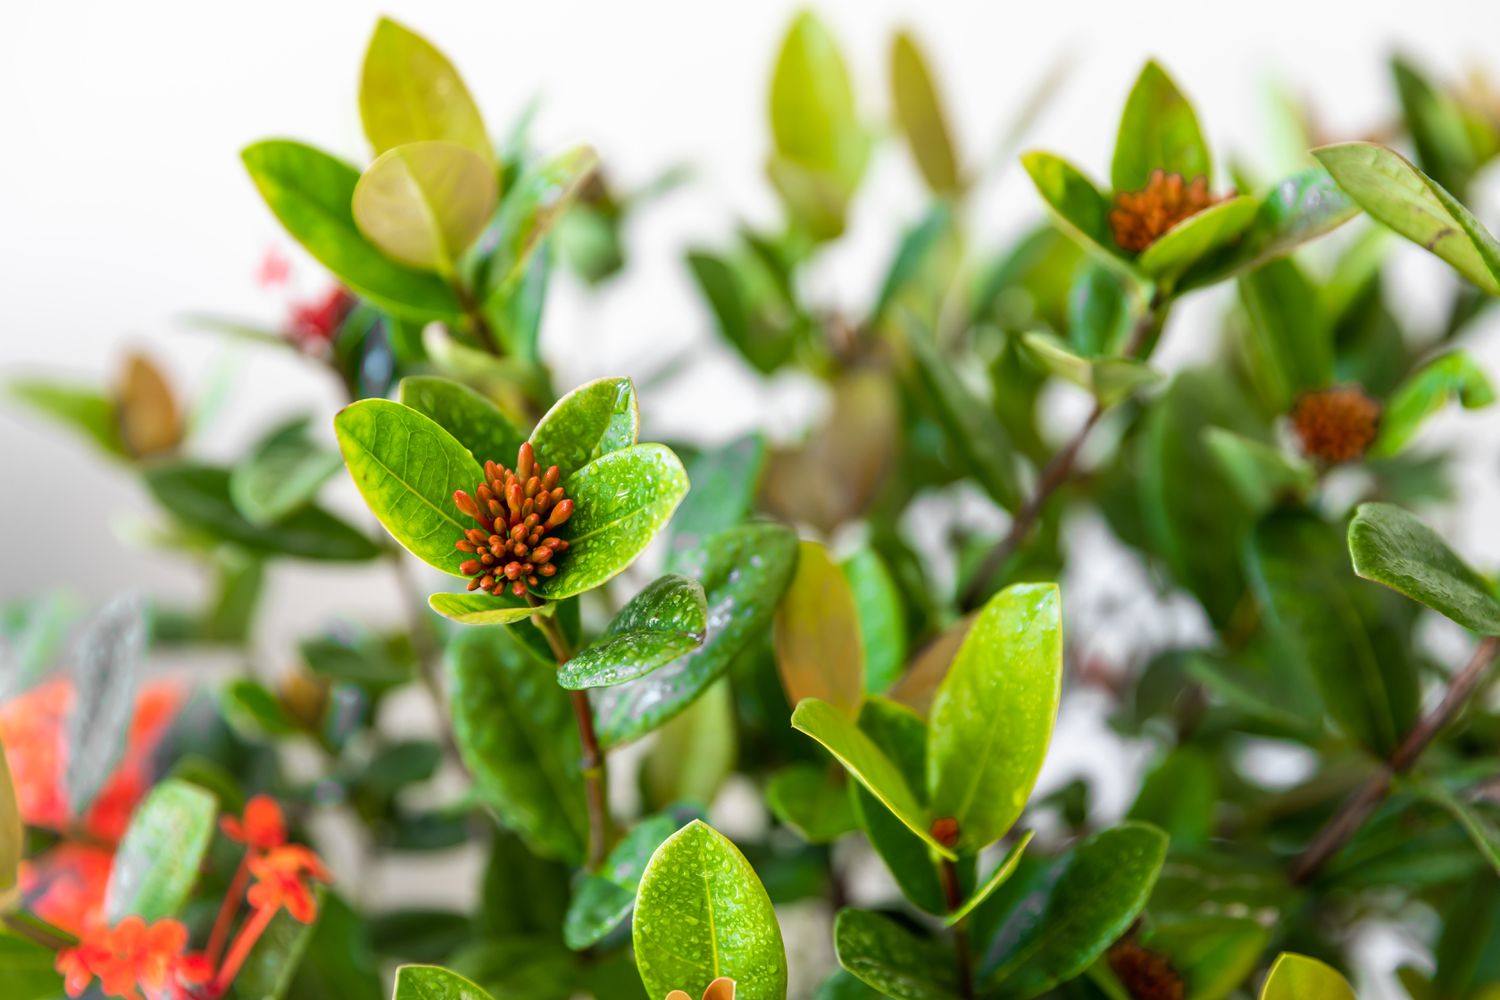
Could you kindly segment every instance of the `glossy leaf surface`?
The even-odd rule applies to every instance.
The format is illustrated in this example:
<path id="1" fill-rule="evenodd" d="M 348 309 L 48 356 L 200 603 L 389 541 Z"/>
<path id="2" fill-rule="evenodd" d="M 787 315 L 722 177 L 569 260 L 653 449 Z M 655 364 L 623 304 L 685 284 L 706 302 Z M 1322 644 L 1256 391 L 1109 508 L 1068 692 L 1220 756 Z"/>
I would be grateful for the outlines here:
<path id="1" fill-rule="evenodd" d="M 530 438 L 539 464 L 545 468 L 556 464 L 564 481 L 599 456 L 635 445 L 640 424 L 634 385 L 628 377 L 607 377 L 583 384 L 567 393 L 540 419 Z"/>
<path id="2" fill-rule="evenodd" d="M 360 113 L 364 131 L 377 155 L 404 144 L 437 140 L 459 144 L 483 158 L 488 170 L 493 168 L 493 151 L 480 113 L 461 76 L 446 57 L 426 39 L 397 22 L 383 17 L 378 23 L 365 55 L 359 93 Z"/>
<path id="3" fill-rule="evenodd" d="M 565 688 L 580 689 L 609 686 L 637 679 L 702 645 L 707 631 L 707 603 L 704 590 L 697 581 L 674 573 L 659 578 L 632 599 L 611 622 L 599 640 L 584 648 L 560 668 L 557 681 Z"/>
<path id="4" fill-rule="evenodd" d="M 199 787 L 180 780 L 169 779 L 156 785 L 137 809 L 116 854 L 105 896 L 105 915 L 111 926 L 130 914 L 141 916 L 147 923 L 176 915 L 188 898 L 198 878 L 200 866 L 216 826 L 217 806 L 214 796 Z"/>
<path id="5" fill-rule="evenodd" d="M 1412 514 L 1392 504 L 1373 502 L 1361 504 L 1347 531 L 1354 572 L 1365 579 L 1386 585 L 1482 635 L 1500 635 L 1500 601 L 1492 584 L 1462 561 L 1434 530 Z"/>

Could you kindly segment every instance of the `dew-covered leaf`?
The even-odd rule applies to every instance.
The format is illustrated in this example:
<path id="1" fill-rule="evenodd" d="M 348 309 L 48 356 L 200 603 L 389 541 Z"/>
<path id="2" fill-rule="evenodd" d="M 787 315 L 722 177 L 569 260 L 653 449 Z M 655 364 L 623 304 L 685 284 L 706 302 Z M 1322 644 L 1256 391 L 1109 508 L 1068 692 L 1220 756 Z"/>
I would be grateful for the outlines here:
<path id="1" fill-rule="evenodd" d="M 696 581 L 677 574 L 669 574 L 659 578 L 638 594 L 616 615 L 600 638 L 579 652 L 559 669 L 558 681 L 565 688 L 577 690 L 621 684 L 646 675 L 701 645 L 707 633 L 707 603 L 703 587 Z"/>
<path id="2" fill-rule="evenodd" d="M 168 779 L 156 785 L 137 808 L 116 853 L 105 895 L 105 918 L 112 926 L 128 915 L 138 915 L 148 923 L 175 916 L 191 894 L 216 823 L 218 805 L 213 795 L 199 787 L 177 779 Z"/>
<path id="3" fill-rule="evenodd" d="M 519 449 L 527 438 L 495 404 L 470 388 L 454 380 L 437 376 L 409 376 L 400 382 L 399 401 L 434 421 L 467 449 L 477 462 L 493 461 L 514 469 Z"/>

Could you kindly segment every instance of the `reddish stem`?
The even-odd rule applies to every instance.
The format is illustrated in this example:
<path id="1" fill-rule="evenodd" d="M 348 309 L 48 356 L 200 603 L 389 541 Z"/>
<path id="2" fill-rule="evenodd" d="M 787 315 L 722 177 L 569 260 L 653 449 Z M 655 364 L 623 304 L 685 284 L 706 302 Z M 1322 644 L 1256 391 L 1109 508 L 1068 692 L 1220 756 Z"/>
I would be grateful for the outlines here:
<path id="1" fill-rule="evenodd" d="M 223 964 L 213 980 L 214 995 L 220 995 L 231 984 L 256 943 L 278 911 L 273 905 L 256 909 L 251 917 L 242 926 Z"/>
<path id="2" fill-rule="evenodd" d="M 234 916 L 238 911 L 249 877 L 249 852 L 248 848 L 241 860 L 237 870 L 220 908 L 211 932 L 206 951 L 206 955 L 211 964 L 217 964 L 228 940 Z"/>

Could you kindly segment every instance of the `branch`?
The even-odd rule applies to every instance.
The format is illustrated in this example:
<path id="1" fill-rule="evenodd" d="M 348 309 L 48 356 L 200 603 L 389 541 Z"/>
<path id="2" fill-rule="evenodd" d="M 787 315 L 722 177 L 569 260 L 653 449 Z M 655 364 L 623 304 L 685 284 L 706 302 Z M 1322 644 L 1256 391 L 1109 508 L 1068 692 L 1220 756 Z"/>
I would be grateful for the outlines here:
<path id="1" fill-rule="evenodd" d="M 1468 662 L 1451 680 L 1441 702 L 1415 725 L 1381 768 L 1344 803 L 1294 863 L 1290 877 L 1294 884 L 1306 884 L 1350 840 L 1386 796 L 1395 777 L 1410 770 L 1430 744 L 1457 716 L 1483 678 L 1486 670 L 1500 650 L 1500 637 L 1487 637 L 1478 646 Z"/>
<path id="2" fill-rule="evenodd" d="M 966 1000 L 974 998 L 974 971 L 966 918 L 955 924 L 953 928 L 959 984 L 959 994 Z M 941 863 L 942 880 L 947 908 L 951 912 L 958 909 L 963 902 L 956 862 L 944 858 Z"/>

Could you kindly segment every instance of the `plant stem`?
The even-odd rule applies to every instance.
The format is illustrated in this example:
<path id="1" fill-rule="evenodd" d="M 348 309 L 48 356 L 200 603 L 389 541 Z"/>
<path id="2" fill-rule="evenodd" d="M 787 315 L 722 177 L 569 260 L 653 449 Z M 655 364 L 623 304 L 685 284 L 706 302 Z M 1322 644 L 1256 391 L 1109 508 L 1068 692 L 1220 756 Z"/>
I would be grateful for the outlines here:
<path id="1" fill-rule="evenodd" d="M 953 928 L 960 996 L 966 1000 L 971 1000 L 975 996 L 973 964 L 968 928 L 968 922 L 966 918 L 957 922 Z M 941 863 L 941 872 L 946 904 L 949 912 L 957 910 L 963 903 L 956 861 L 945 859 Z"/>
<path id="2" fill-rule="evenodd" d="M 234 916 L 238 910 L 250 876 L 248 864 L 249 860 L 249 850 L 247 849 L 241 860 L 215 920 L 205 952 L 210 964 L 217 964 L 227 943 Z"/>
<path id="3" fill-rule="evenodd" d="M 1351 839 L 1386 796 L 1394 779 L 1409 770 L 1438 735 L 1460 712 L 1483 678 L 1486 670 L 1500 651 L 1500 637 L 1487 637 L 1480 643 L 1467 663 L 1452 679 L 1440 703 L 1429 713 L 1420 719 L 1378 771 L 1346 801 L 1296 860 L 1291 871 L 1291 880 L 1296 884 L 1306 884 Z"/>
<path id="4" fill-rule="evenodd" d="M 74 946 L 77 940 L 24 910 L 18 910 L 3 916 L 0 921 L 8 930 L 41 946 L 55 951 Z"/>
<path id="5" fill-rule="evenodd" d="M 486 320 L 468 288 L 458 279 L 451 281 L 451 286 L 466 316 L 474 328 L 476 335 L 487 352 L 499 358 L 504 352 L 498 338 Z"/>
<path id="6" fill-rule="evenodd" d="M 577 690 L 569 692 L 582 748 L 582 772 L 585 780 L 589 823 L 588 840 L 588 867 L 595 870 L 602 864 L 610 833 L 605 756 L 596 734 L 592 710 L 586 691 Z M 531 619 L 542 632 L 560 668 L 574 655 L 554 616 L 535 613 Z M 533 607 L 541 607 L 541 601 L 528 595 Z"/>

